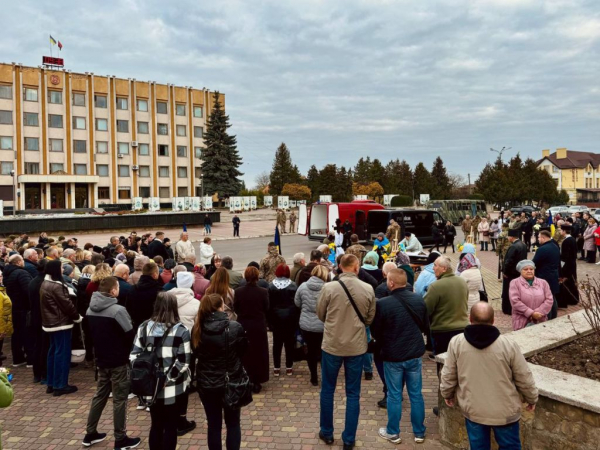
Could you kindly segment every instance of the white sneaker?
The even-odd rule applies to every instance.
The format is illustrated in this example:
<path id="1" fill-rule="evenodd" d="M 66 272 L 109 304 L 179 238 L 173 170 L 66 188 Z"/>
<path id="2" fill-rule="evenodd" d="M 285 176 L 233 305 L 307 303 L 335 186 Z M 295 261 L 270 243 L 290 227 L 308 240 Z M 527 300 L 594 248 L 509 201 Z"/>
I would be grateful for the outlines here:
<path id="1" fill-rule="evenodd" d="M 111 392 L 110 391 L 109 398 L 113 398 L 113 393 Z"/>
<path id="2" fill-rule="evenodd" d="M 131 393 L 128 396 L 128 400 L 129 400 L 133 399 L 137 397 L 135 394 Z"/>
<path id="3" fill-rule="evenodd" d="M 424 437 L 416 437 L 415 435 L 414 441 L 415 439 L 415 443 L 424 443 L 425 439 Z"/>
<path id="4" fill-rule="evenodd" d="M 150 408 L 148 407 L 147 406 L 145 410 L 147 411 L 145 412 L 150 412 Z"/>
<path id="5" fill-rule="evenodd" d="M 379 436 L 395 444 L 400 444 L 402 441 L 401 437 L 397 434 L 393 435 L 388 433 L 386 427 L 381 427 L 383 428 L 379 428 Z"/>
<path id="6" fill-rule="evenodd" d="M 600 261 L 596 263 L 596 265 L 600 265 Z"/>

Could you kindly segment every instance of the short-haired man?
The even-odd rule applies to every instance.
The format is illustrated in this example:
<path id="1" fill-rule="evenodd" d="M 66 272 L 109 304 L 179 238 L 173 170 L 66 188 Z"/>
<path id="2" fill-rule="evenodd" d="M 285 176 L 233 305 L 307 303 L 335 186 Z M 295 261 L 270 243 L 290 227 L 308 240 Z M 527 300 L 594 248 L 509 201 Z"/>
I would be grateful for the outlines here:
<path id="1" fill-rule="evenodd" d="M 268 283 L 272 282 L 275 278 L 275 270 L 279 264 L 286 264 L 286 261 L 281 254 L 280 256 L 278 246 L 273 242 L 268 243 L 268 253 L 260 262 L 259 277 L 265 279 Z"/>
<path id="2" fill-rule="evenodd" d="M 183 263 L 188 256 L 195 256 L 195 250 L 193 245 L 191 241 L 189 241 L 189 236 L 187 232 L 182 232 L 180 236 L 180 240 L 176 243 L 175 247 L 176 257 L 176 261 L 179 263 Z"/>
<path id="3" fill-rule="evenodd" d="M 170 257 L 165 246 L 163 242 L 165 235 L 161 230 L 155 233 L 155 237 L 148 245 L 148 256 L 151 260 L 154 256 L 158 255 L 162 256 L 164 261 L 170 258 Z"/>
<path id="4" fill-rule="evenodd" d="M 312 250 L 310 256 L 310 260 L 308 264 L 302 269 L 298 273 L 295 281 L 298 287 L 310 279 L 312 271 L 316 266 L 320 265 L 323 257 L 323 253 L 318 250 Z"/>
<path id="5" fill-rule="evenodd" d="M 296 253 L 293 257 L 293 266 L 291 270 L 291 272 L 290 279 L 295 282 L 296 282 L 296 278 L 299 272 L 306 266 L 305 255 L 306 254 L 299 252 L 301 253 Z"/>
<path id="6" fill-rule="evenodd" d="M 372 332 L 380 346 L 380 355 L 383 360 L 385 379 L 388 390 L 387 402 L 388 422 L 387 427 L 379 428 L 379 436 L 396 444 L 401 442 L 400 431 L 400 424 L 402 409 L 402 391 L 405 383 L 411 406 L 411 422 L 416 443 L 422 443 L 425 438 L 425 409 L 422 391 L 422 357 L 425 352 L 423 333 L 428 333 L 428 320 L 427 309 L 422 297 L 407 288 L 407 278 L 405 270 L 393 268 L 388 272 L 386 281 L 390 295 L 377 301 L 375 318 L 371 326 Z"/>
<path id="7" fill-rule="evenodd" d="M 117 280 L 119 285 L 119 292 L 117 296 L 118 304 L 122 306 L 126 306 L 126 301 L 129 294 L 133 289 L 133 287 L 128 281 L 130 272 L 129 267 L 125 264 L 119 264 L 114 267 L 114 276 Z"/>
<path id="8" fill-rule="evenodd" d="M 367 252 L 366 248 L 363 245 L 359 244 L 359 238 L 357 234 L 352 234 L 350 237 L 350 246 L 346 249 L 345 254 L 351 254 L 355 256 L 359 259 L 360 264 L 362 265 L 363 258 L 364 258 Z"/>
<path id="9" fill-rule="evenodd" d="M 63 264 L 73 263 L 73 277 L 77 282 L 81 276 L 81 272 L 75 263 L 76 259 L 76 251 L 71 248 L 66 248 L 63 253 L 60 259 Z"/>
<path id="10" fill-rule="evenodd" d="M 243 275 L 240 272 L 233 270 L 233 260 L 231 256 L 226 256 L 222 258 L 221 266 L 226 269 L 229 275 L 229 286 L 234 290 L 239 287 L 240 283 L 243 279 Z"/>
<path id="11" fill-rule="evenodd" d="M 557 298 L 560 288 L 559 280 L 560 266 L 560 249 L 557 243 L 552 239 L 551 234 L 548 230 L 541 230 L 538 237 L 540 245 L 536 251 L 532 260 L 535 266 L 535 276 L 548 282 L 551 291 L 554 298 L 554 303 L 552 309 L 548 315 L 549 320 L 556 318 L 558 309 Z"/>
<path id="12" fill-rule="evenodd" d="M 289 218 L 289 233 L 294 233 L 295 231 L 295 225 L 297 218 L 297 217 L 294 211 L 292 209 L 292 211 Z"/>
<path id="13" fill-rule="evenodd" d="M 24 261 L 24 268 L 34 279 L 38 274 L 38 266 L 39 256 L 37 250 L 33 248 L 29 248 L 24 251 L 23 255 Z"/>
<path id="14" fill-rule="evenodd" d="M 50 260 L 54 260 L 59 259 L 59 255 L 58 248 L 53 246 L 51 247 L 49 247 L 46 251 L 46 259 Z"/>
<path id="15" fill-rule="evenodd" d="M 527 246 L 520 240 L 521 234 L 521 230 L 519 229 L 509 228 L 508 235 L 508 240 L 511 244 L 507 250 L 504 258 L 502 274 L 503 279 L 502 292 L 502 310 L 504 314 L 510 315 L 512 311 L 512 307 L 509 298 L 509 292 L 510 282 L 520 276 L 520 272 L 515 268 L 520 261 L 527 259 Z"/>
<path id="16" fill-rule="evenodd" d="M 127 403 L 130 387 L 128 372 L 129 364 L 129 354 L 135 334 L 131 319 L 125 308 L 117 303 L 117 298 L 119 294 L 119 281 L 115 278 L 109 277 L 101 280 L 98 291 L 92 294 L 90 305 L 86 314 L 92 336 L 94 351 L 96 359 L 98 378 L 97 391 L 92 400 L 88 417 L 83 445 L 88 447 L 106 439 L 106 433 L 101 433 L 97 431 L 98 424 L 111 392 L 113 396 L 113 415 L 115 443 L 114 449 L 130 449 L 138 446 L 142 439 L 128 437 L 126 433 L 126 417 Z"/>
<path id="17" fill-rule="evenodd" d="M 241 221 L 237 214 L 234 214 L 234 216 L 232 220 L 233 228 L 233 237 L 239 237 L 239 230 Z"/>
<path id="18" fill-rule="evenodd" d="M 495 438 L 500 448 L 515 449 L 521 448 L 519 426 L 522 405 L 521 396 L 528 403 L 527 410 L 533 411 L 538 400 L 538 393 L 532 374 L 518 345 L 510 339 L 500 334 L 499 330 L 494 326 L 494 310 L 488 303 L 478 302 L 472 308 L 470 314 L 470 325 L 466 327 L 464 333 L 453 338 L 450 343 L 441 375 L 440 392 L 448 406 L 452 407 L 457 403 L 465 416 L 467 432 L 471 449 L 490 449 L 490 431 L 494 431 Z"/>
<path id="19" fill-rule="evenodd" d="M 142 274 L 130 293 L 127 298 L 126 306 L 133 322 L 134 328 L 137 329 L 140 324 L 151 318 L 154 308 L 154 304 L 158 293 L 162 291 L 162 285 L 159 279 L 159 273 L 158 266 L 152 262 L 147 262 L 142 269 Z"/>
<path id="20" fill-rule="evenodd" d="M 321 291 L 317 304 L 317 315 L 324 324 L 324 334 L 322 346 L 322 385 L 320 403 L 320 427 L 319 438 L 329 445 L 333 444 L 334 436 L 333 406 L 335 389 L 340 368 L 344 364 L 346 399 L 346 418 L 345 429 L 342 435 L 344 450 L 351 450 L 355 444 L 360 408 L 360 393 L 361 379 L 364 356 L 367 350 L 366 326 L 370 325 L 375 315 L 375 296 L 372 287 L 358 279 L 359 261 L 354 255 L 343 255 L 338 266 L 342 272 L 338 281 L 325 284 Z"/>

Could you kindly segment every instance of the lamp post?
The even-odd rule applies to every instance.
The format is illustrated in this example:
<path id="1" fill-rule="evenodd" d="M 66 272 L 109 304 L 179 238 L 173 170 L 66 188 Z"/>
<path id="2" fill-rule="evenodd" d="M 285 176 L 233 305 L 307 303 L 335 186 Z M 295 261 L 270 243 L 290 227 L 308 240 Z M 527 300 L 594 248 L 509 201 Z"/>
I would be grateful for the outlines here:
<path id="1" fill-rule="evenodd" d="M 13 206 L 12 215 L 15 216 L 16 214 L 17 200 L 15 190 L 15 170 L 11 170 L 10 173 L 10 174 L 13 178 Z"/>
<path id="2" fill-rule="evenodd" d="M 203 186 L 203 174 L 202 172 L 200 176 L 201 190 L 201 200 L 202 210 L 204 210 L 204 203 Z"/>

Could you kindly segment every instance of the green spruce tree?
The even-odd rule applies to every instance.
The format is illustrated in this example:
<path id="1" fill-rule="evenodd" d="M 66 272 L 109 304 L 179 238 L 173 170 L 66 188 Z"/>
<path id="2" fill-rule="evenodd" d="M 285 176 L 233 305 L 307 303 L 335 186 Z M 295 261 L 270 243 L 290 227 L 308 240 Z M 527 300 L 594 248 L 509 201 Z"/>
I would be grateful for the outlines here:
<path id="1" fill-rule="evenodd" d="M 450 198 L 452 186 L 447 171 L 441 158 L 438 156 L 434 162 L 431 173 L 432 185 L 431 200 L 436 199 L 441 200 Z"/>
<path id="2" fill-rule="evenodd" d="M 276 151 L 271 173 L 270 174 L 270 180 L 269 193 L 272 195 L 280 195 L 284 185 L 288 183 L 300 183 L 302 178 L 297 166 L 293 165 L 289 151 L 283 142 Z"/>

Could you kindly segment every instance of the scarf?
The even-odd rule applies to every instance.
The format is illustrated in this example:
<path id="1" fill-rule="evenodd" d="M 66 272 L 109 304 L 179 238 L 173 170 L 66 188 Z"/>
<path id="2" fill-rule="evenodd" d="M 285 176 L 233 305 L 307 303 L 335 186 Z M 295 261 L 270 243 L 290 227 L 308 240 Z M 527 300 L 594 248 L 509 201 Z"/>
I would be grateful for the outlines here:
<path id="1" fill-rule="evenodd" d="M 399 251 L 396 256 L 396 264 L 399 265 L 410 265 L 410 258 L 406 253 Z"/>
<path id="2" fill-rule="evenodd" d="M 466 270 L 470 269 L 474 267 L 477 267 L 477 264 L 475 258 L 472 253 L 467 253 L 462 259 L 459 264 L 457 271 L 459 273 L 461 273 Z"/>

